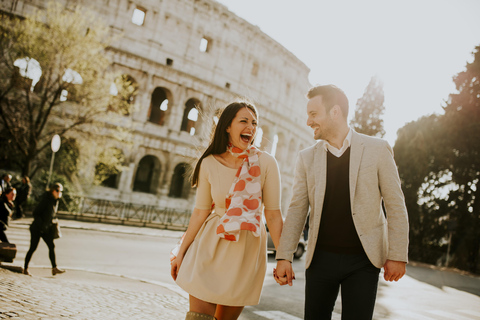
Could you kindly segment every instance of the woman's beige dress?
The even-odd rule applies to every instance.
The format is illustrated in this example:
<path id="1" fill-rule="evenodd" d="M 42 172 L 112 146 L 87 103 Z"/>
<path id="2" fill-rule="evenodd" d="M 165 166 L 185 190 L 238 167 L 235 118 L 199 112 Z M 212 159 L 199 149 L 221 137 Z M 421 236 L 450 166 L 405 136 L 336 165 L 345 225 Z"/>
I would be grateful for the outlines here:
<path id="1" fill-rule="evenodd" d="M 259 301 L 265 276 L 267 255 L 266 248 L 267 235 L 263 223 L 260 237 L 255 237 L 251 231 L 241 231 L 239 242 L 233 242 L 220 238 L 216 233 L 218 222 L 225 212 L 225 199 L 235 177 L 237 169 L 229 168 L 220 163 L 214 156 L 210 155 L 203 160 L 200 168 L 195 207 L 199 209 L 210 209 L 213 201 L 216 208 L 207 218 L 185 255 L 177 277 L 176 283 L 191 295 L 204 301 L 220 305 L 235 306 L 257 305 Z M 263 204 L 266 210 L 280 210 L 280 177 L 277 162 L 269 153 L 262 152 L 259 158 L 261 170 L 261 179 Z"/>

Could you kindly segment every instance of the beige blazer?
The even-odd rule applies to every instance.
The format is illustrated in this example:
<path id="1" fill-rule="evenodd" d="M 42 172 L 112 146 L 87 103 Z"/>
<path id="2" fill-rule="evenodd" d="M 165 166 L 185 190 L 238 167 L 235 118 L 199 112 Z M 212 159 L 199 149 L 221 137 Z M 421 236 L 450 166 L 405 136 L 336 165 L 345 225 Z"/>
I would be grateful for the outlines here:
<path id="1" fill-rule="evenodd" d="M 393 150 L 386 141 L 376 138 L 357 133 L 353 131 L 351 143 L 349 175 L 351 208 L 354 224 L 363 247 L 372 264 L 381 269 L 387 259 L 408 262 L 408 217 L 398 172 L 393 156 Z M 310 207 L 310 226 L 306 257 L 306 269 L 310 266 L 316 245 L 321 218 L 326 185 L 327 155 L 324 145 L 325 141 L 320 141 L 313 146 L 301 151 L 298 156 L 296 165 L 292 199 L 288 210 L 276 256 L 276 260 L 285 259 L 291 261 L 305 224 L 307 215 Z M 387 212 L 386 217 L 381 207 L 382 198 Z"/>

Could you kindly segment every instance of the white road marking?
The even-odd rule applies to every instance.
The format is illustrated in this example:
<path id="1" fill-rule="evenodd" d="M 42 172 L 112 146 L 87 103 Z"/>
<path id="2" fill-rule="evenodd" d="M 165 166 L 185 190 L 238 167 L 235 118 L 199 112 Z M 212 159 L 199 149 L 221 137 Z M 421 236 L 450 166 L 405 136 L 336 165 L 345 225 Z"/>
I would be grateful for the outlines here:
<path id="1" fill-rule="evenodd" d="M 435 315 L 443 317 L 446 319 L 465 320 L 474 320 L 474 318 L 461 316 L 457 313 L 453 313 L 440 310 L 428 310 L 427 312 Z"/>
<path id="2" fill-rule="evenodd" d="M 473 319 L 480 320 L 480 312 L 475 311 L 471 310 L 458 310 L 459 312 L 467 314 L 473 316 L 478 317 Z"/>
<path id="3" fill-rule="evenodd" d="M 265 318 L 275 320 L 302 320 L 302 319 L 280 311 L 254 311 L 254 313 Z"/>
<path id="4" fill-rule="evenodd" d="M 421 315 L 417 312 L 414 312 L 406 310 L 395 310 L 391 318 L 394 319 L 414 320 L 439 320 L 436 318 L 434 318 L 426 316 Z M 397 318 L 396 316 L 401 316 L 401 318 Z"/>

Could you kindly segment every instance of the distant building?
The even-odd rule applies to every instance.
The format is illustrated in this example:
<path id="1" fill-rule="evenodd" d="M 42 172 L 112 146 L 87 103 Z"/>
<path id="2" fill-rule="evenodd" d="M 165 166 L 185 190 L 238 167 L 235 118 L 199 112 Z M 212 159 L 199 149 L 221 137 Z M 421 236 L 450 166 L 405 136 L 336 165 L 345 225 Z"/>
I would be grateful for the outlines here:
<path id="1" fill-rule="evenodd" d="M 260 114 L 260 129 L 257 135 L 261 149 L 274 154 L 279 164 L 282 176 L 282 205 L 284 210 L 290 201 L 296 155 L 298 151 L 312 144 L 312 134 L 306 126 L 305 94 L 310 85 L 308 81 L 309 68 L 290 52 L 259 29 L 232 13 L 223 5 L 211 0 L 117 0 L 87 1 L 57 0 L 68 8 L 80 4 L 98 13 L 98 19 L 109 26 L 113 33 L 121 36 L 108 50 L 113 58 L 113 69 L 120 72 L 138 85 L 138 94 L 130 99 L 135 111 L 125 116 L 124 126 L 133 128 L 134 147 L 126 147 L 119 143 L 115 146 L 124 155 L 126 170 L 103 181 L 102 186 L 89 186 L 87 195 L 95 198 L 153 205 L 182 209 L 191 209 L 194 203 L 195 193 L 185 175 L 194 163 L 195 159 L 206 146 L 218 110 L 236 97 L 248 97 L 256 104 Z M 13 0 L 0 2 L 0 10 L 24 16 L 38 8 L 45 8 L 48 2 L 43 0 Z M 93 181 L 97 159 L 91 158 L 89 170 L 82 173 Z"/>

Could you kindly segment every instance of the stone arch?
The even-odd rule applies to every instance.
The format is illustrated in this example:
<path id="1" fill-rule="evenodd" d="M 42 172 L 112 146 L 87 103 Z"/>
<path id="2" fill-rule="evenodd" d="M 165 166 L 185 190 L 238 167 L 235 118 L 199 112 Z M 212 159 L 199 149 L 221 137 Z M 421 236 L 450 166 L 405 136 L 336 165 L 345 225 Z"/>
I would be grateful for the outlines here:
<path id="1" fill-rule="evenodd" d="M 98 161 L 95 167 L 95 178 L 101 186 L 112 188 L 118 188 L 121 172 L 121 168 L 125 163 L 125 156 L 122 150 L 114 147 L 111 147 L 104 150 L 98 157 Z"/>
<path id="2" fill-rule="evenodd" d="M 260 148 L 262 144 L 263 136 L 263 129 L 261 127 L 257 127 L 256 133 L 254 141 L 254 146 L 258 148 Z"/>
<path id="3" fill-rule="evenodd" d="M 200 114 L 202 110 L 201 102 L 195 98 L 191 98 L 186 102 L 180 131 L 185 131 L 193 135 L 198 131 L 200 120 Z"/>
<path id="4" fill-rule="evenodd" d="M 260 149 L 268 152 L 271 153 L 272 143 L 271 138 L 272 140 L 270 127 L 265 125 L 261 127 L 262 131 L 262 140 L 260 144 Z"/>
<path id="5" fill-rule="evenodd" d="M 290 165 L 294 164 L 298 151 L 298 145 L 297 140 L 296 138 L 292 136 L 288 145 L 288 147 L 286 157 L 286 162 Z"/>
<path id="6" fill-rule="evenodd" d="M 156 194 L 157 189 L 161 171 L 161 164 L 159 160 L 156 156 L 150 155 L 146 155 L 139 161 L 136 172 L 133 185 L 133 191 Z"/>
<path id="7" fill-rule="evenodd" d="M 150 106 L 148 114 L 148 121 L 162 126 L 166 123 L 171 112 L 170 107 L 172 104 L 171 98 L 172 96 L 169 90 L 163 87 L 156 87 L 152 93 Z"/>
<path id="8" fill-rule="evenodd" d="M 287 145 L 287 140 L 283 132 L 281 132 L 277 134 L 278 138 L 276 150 L 276 157 L 279 162 L 285 162 L 286 155 L 288 146 Z"/>
<path id="9" fill-rule="evenodd" d="M 175 166 L 170 185 L 169 197 L 175 198 L 179 198 L 188 199 L 191 189 L 189 182 L 188 174 L 191 172 L 191 166 L 186 163 L 181 163 Z"/>

